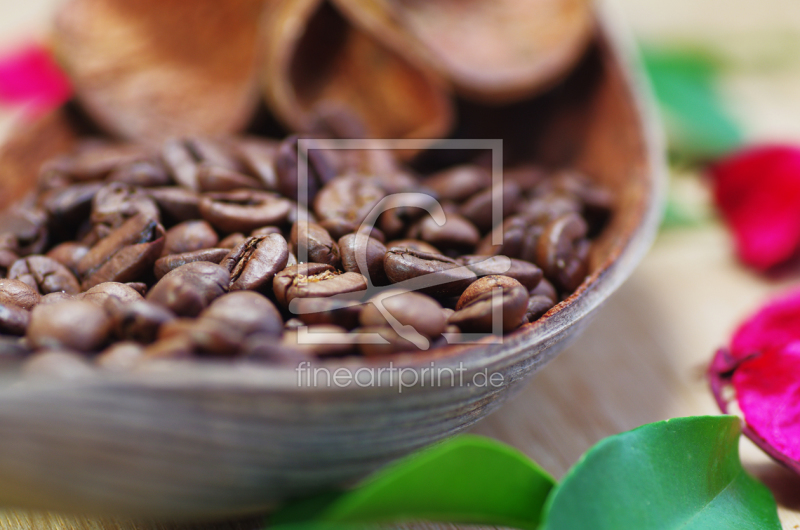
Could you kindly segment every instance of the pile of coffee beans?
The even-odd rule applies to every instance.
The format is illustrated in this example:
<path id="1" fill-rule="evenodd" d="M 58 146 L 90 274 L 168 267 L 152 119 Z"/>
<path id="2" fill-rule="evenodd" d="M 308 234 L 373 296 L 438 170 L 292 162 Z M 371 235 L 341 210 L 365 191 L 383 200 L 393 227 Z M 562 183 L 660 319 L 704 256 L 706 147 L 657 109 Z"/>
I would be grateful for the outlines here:
<path id="1" fill-rule="evenodd" d="M 37 191 L 0 216 L 0 359 L 26 360 L 26 370 L 82 373 L 93 364 L 111 370 L 127 370 L 149 359 L 243 358 L 282 362 L 304 356 L 378 355 L 414 351 L 450 344 L 466 334 L 506 333 L 535 320 L 576 289 L 586 277 L 591 240 L 603 229 L 613 206 L 609 192 L 574 170 L 545 173 L 532 165 L 505 169 L 502 180 L 493 187 L 491 172 L 481 163 L 459 165 L 421 176 L 382 152 L 311 149 L 308 156 L 308 182 L 299 182 L 297 136 L 280 141 L 243 136 L 223 139 L 191 138 L 167 141 L 160 149 L 85 139 L 74 152 L 42 163 Z M 502 197 L 502 216 L 493 214 L 493 198 Z"/>

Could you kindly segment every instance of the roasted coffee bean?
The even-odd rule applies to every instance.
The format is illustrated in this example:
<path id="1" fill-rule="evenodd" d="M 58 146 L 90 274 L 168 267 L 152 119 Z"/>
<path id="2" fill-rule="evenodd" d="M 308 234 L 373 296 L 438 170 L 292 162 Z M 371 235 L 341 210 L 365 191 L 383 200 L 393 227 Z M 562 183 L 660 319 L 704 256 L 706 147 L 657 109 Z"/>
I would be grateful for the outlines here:
<path id="1" fill-rule="evenodd" d="M 588 209 L 608 212 L 612 209 L 614 202 L 614 197 L 610 190 L 598 185 L 590 180 L 587 176 L 574 170 L 561 170 L 552 175 L 548 183 L 548 187 L 561 192 L 570 194 L 580 200 L 584 207 Z"/>
<path id="2" fill-rule="evenodd" d="M 176 223 L 200 218 L 199 204 L 200 200 L 200 196 L 198 193 L 188 189 L 176 187 L 147 188 L 143 191 L 156 202 L 165 221 L 169 223 Z"/>
<path id="3" fill-rule="evenodd" d="M 34 255 L 19 260 L 12 265 L 8 274 L 9 279 L 16 279 L 22 281 L 42 294 L 46 294 L 63 291 L 69 294 L 78 294 L 81 290 L 76 278 L 68 269 L 54 260 L 43 256 Z"/>
<path id="4" fill-rule="evenodd" d="M 282 231 L 278 227 L 272 226 L 266 226 L 254 230 L 250 233 L 250 237 L 258 237 L 267 236 L 273 234 L 282 234 Z"/>
<path id="5" fill-rule="evenodd" d="M 527 290 L 517 281 L 505 276 L 486 276 L 473 283 L 460 297 L 455 311 L 448 320 L 449 324 L 457 325 L 463 332 L 484 333 L 494 333 L 498 328 L 505 333 L 513 330 L 520 326 L 527 310 L 529 298 Z"/>
<path id="6" fill-rule="evenodd" d="M 113 230 L 109 225 L 101 224 L 93 224 L 89 222 L 82 225 L 79 229 L 79 233 L 78 242 L 83 245 L 91 248 L 101 240 L 107 237 Z"/>
<path id="7" fill-rule="evenodd" d="M 203 192 L 223 192 L 244 189 L 261 189 L 262 187 L 259 181 L 247 175 L 222 167 L 205 164 L 201 164 L 198 169 L 197 178 L 199 189 Z"/>
<path id="8" fill-rule="evenodd" d="M 13 305 L 20 307 L 26 310 L 30 310 L 41 301 L 41 297 L 38 291 L 24 282 L 14 279 L 0 279 L 0 304 Z"/>
<path id="9" fill-rule="evenodd" d="M 308 361 L 310 352 L 294 347 L 294 348 L 280 342 L 275 341 L 273 335 L 265 334 L 255 334 L 248 337 L 245 341 L 241 349 L 241 355 L 246 361 L 261 362 L 273 365 L 298 366 L 301 361 Z"/>
<path id="10" fill-rule="evenodd" d="M 302 327 L 306 325 L 303 321 L 298 318 L 289 318 L 284 324 L 284 329 L 289 330 L 287 329 L 292 329 Z"/>
<path id="11" fill-rule="evenodd" d="M 332 325 L 325 324 L 323 325 L 303 326 L 299 328 L 286 330 L 281 340 L 281 346 L 295 350 L 305 351 L 310 354 L 322 357 L 347 355 L 355 351 L 357 337 L 343 328 Z"/>
<path id="12" fill-rule="evenodd" d="M 349 234 L 340 239 L 338 245 L 344 270 L 348 272 L 356 272 L 367 276 L 372 285 L 381 286 L 390 284 L 384 268 L 384 261 L 387 249 L 381 242 L 365 235 Z M 359 264 L 359 260 L 366 265 L 366 269 L 362 270 Z"/>
<path id="13" fill-rule="evenodd" d="M 41 297 L 41 299 L 38 305 L 52 305 L 61 303 L 67 301 L 78 300 L 77 295 L 67 293 L 62 291 L 50 293 Z"/>
<path id="14" fill-rule="evenodd" d="M 146 147 L 138 144 L 128 144 L 112 143 L 104 141 L 92 140 L 93 141 L 82 143 L 74 153 L 55 160 L 58 166 L 51 166 L 42 170 L 58 170 L 66 174 L 74 181 L 85 181 L 102 179 L 116 168 L 141 160 L 146 159 L 151 155 Z"/>
<path id="15" fill-rule="evenodd" d="M 589 249 L 588 244 L 584 243 L 588 228 L 586 222 L 578 214 L 566 214 L 549 223 L 545 228 L 538 242 L 536 249 L 536 263 L 542 267 L 546 277 L 563 290 L 574 291 L 582 281 L 586 273 L 586 264 Z"/>
<path id="16" fill-rule="evenodd" d="M 167 186 L 171 184 L 172 179 L 164 166 L 160 161 L 154 160 L 140 160 L 118 167 L 108 176 L 107 181 L 112 182 L 119 182 L 130 186 L 143 187 L 141 188 Z"/>
<path id="17" fill-rule="evenodd" d="M 12 251 L 8 250 L 9 249 L 0 248 L 0 278 L 5 278 L 11 265 L 19 259 L 18 255 Z"/>
<path id="18" fill-rule="evenodd" d="M 228 235 L 218 243 L 218 248 L 225 248 L 232 249 L 238 246 L 244 242 L 248 238 L 243 234 L 239 232 Z"/>
<path id="19" fill-rule="evenodd" d="M 48 215 L 50 227 L 62 237 L 68 237 L 69 229 L 77 226 L 91 215 L 93 199 L 104 186 L 103 182 L 89 182 L 71 185 L 61 188 L 51 189 L 42 195 L 39 202 Z"/>
<path id="20" fill-rule="evenodd" d="M 159 280 L 169 272 L 188 263 L 203 261 L 218 264 L 231 252 L 226 248 L 208 248 L 206 249 L 178 254 L 168 255 L 158 259 L 155 263 L 154 268 L 155 279 Z"/>
<path id="21" fill-rule="evenodd" d="M 559 300 L 559 296 L 555 288 L 548 280 L 543 278 L 537 285 L 537 286 L 529 291 L 529 295 L 532 297 L 539 295 L 545 296 L 551 299 L 554 305 Z"/>
<path id="22" fill-rule="evenodd" d="M 72 179 L 65 173 L 56 169 L 52 169 L 49 163 L 43 163 L 40 167 L 37 183 L 37 191 L 44 193 L 54 189 L 62 189 L 74 183 Z"/>
<path id="23" fill-rule="evenodd" d="M 237 355 L 244 341 L 244 335 L 224 322 L 210 319 L 199 319 L 182 318 L 170 321 L 161 326 L 158 336 L 159 342 L 177 338 L 189 339 L 193 353 L 203 356 L 214 356 L 231 357 Z"/>
<path id="24" fill-rule="evenodd" d="M 302 278 L 319 275 L 328 272 L 332 273 L 336 270 L 330 265 L 317 263 L 306 263 L 302 264 L 288 265 L 284 269 L 276 274 L 273 283 L 273 289 L 276 299 L 280 305 L 284 307 L 288 306 L 287 293 L 288 289 L 294 286 Z"/>
<path id="25" fill-rule="evenodd" d="M 0 219 L 0 333 L 25 333 L 19 357 L 47 348 L 95 353 L 103 370 L 137 370 L 154 361 L 239 356 L 287 365 L 320 356 L 355 354 L 378 355 L 448 347 L 448 341 L 467 333 L 505 332 L 536 319 L 575 291 L 588 275 L 591 240 L 607 222 L 614 204 L 612 194 L 582 174 L 571 170 L 548 173 L 530 164 L 507 169 L 502 187 L 493 189 L 488 157 L 460 156 L 457 166 L 445 166 L 457 159 L 416 159 L 416 168 L 445 168 L 425 179 L 397 162 L 390 151 L 361 150 L 339 151 L 308 144 L 308 185 L 298 184 L 298 137 L 277 142 L 267 139 L 187 137 L 166 142 L 159 153 L 138 145 L 120 145 L 94 139 L 80 141 L 76 152 L 43 163 L 36 191 Z M 354 117 L 327 111 L 315 114 L 311 134 L 333 137 L 362 137 L 364 129 Z M 503 196 L 503 212 L 491 210 L 494 192 Z M 386 338 L 385 344 L 369 345 L 372 331 Z M 124 341 L 102 352 L 111 340 Z"/>
<path id="26" fill-rule="evenodd" d="M 92 274 L 113 258 L 115 254 L 132 245 L 137 245 L 161 239 L 161 248 L 159 252 L 163 249 L 164 228 L 156 220 L 143 215 L 136 215 L 128 220 L 121 226 L 113 231 L 106 237 L 93 246 L 90 250 L 78 263 L 77 270 L 80 275 L 85 278 Z"/>
<path id="27" fill-rule="evenodd" d="M 278 336 L 283 334 L 283 321 L 280 313 L 271 301 L 262 295 L 251 291 L 237 291 L 223 295 L 210 304 L 200 315 L 201 320 L 215 320 L 240 333 L 245 336 L 256 334 Z"/>
<path id="28" fill-rule="evenodd" d="M 468 305 L 488 292 L 494 289 L 502 288 L 506 289 L 515 288 L 521 283 L 507 276 L 499 275 L 492 275 L 486 276 L 472 283 L 461 295 L 456 305 L 455 310 L 457 311 Z"/>
<path id="29" fill-rule="evenodd" d="M 66 267 L 75 274 L 78 274 L 78 264 L 83 257 L 91 250 L 88 246 L 75 242 L 68 241 L 56 246 L 47 252 L 46 256 L 58 262 Z"/>
<path id="30" fill-rule="evenodd" d="M 14 335 L 19 336 L 25 335 L 27 329 L 29 325 L 30 317 L 30 312 L 16 305 L 10 304 L 0 303 L 0 334 Z"/>
<path id="31" fill-rule="evenodd" d="M 318 223 L 319 221 L 314 213 L 309 210 L 302 203 L 292 203 L 290 211 L 286 219 L 286 224 L 292 225 L 299 221 L 314 223 Z"/>
<path id="32" fill-rule="evenodd" d="M 173 227 L 166 231 L 164 248 L 162 252 L 164 256 L 168 255 L 185 253 L 215 247 L 219 241 L 219 237 L 211 226 L 205 221 L 186 221 Z"/>
<path id="33" fill-rule="evenodd" d="M 239 139 L 233 147 L 234 150 L 239 157 L 246 170 L 257 177 L 264 188 L 270 191 L 278 191 L 278 180 L 275 165 L 279 143 L 271 140 L 253 137 Z"/>
<path id="34" fill-rule="evenodd" d="M 296 222 L 293 226 L 290 235 L 291 251 L 302 261 L 307 261 L 319 263 L 325 263 L 338 268 L 341 264 L 340 252 L 338 246 L 325 229 L 318 225 L 313 223 Z"/>
<path id="35" fill-rule="evenodd" d="M 343 220 L 357 226 L 361 224 L 367 216 L 386 194 L 384 190 L 370 179 L 357 175 L 346 175 L 334 179 L 324 186 L 314 200 L 314 211 L 320 220 Z"/>
<path id="36" fill-rule="evenodd" d="M 126 372 L 136 367 L 139 362 L 144 358 L 144 350 L 142 346 L 134 342 L 119 342 L 104 350 L 95 360 L 95 364 L 104 371 L 113 372 Z"/>
<path id="37" fill-rule="evenodd" d="M 160 220 L 160 211 L 155 201 L 141 189 L 118 182 L 114 182 L 103 187 L 95 194 L 92 203 L 91 221 L 95 224 L 104 224 L 113 228 L 119 227 L 128 219 L 137 215 L 156 220 Z"/>
<path id="38" fill-rule="evenodd" d="M 543 277 L 543 273 L 541 269 L 535 265 L 529 262 L 516 259 L 512 259 L 502 255 L 496 256 L 466 255 L 458 258 L 457 262 L 466 266 L 476 274 L 479 278 L 490 275 L 501 275 L 508 276 L 515 279 L 528 289 L 533 289 L 539 284 Z"/>
<path id="39" fill-rule="evenodd" d="M 123 340 L 133 341 L 144 344 L 150 344 L 156 340 L 159 328 L 164 324 L 176 318 L 175 313 L 160 305 L 146 301 L 139 301 L 121 307 L 114 315 L 114 328 L 116 336 Z"/>
<path id="40" fill-rule="evenodd" d="M 515 182 L 524 191 L 536 189 L 547 177 L 547 172 L 539 166 L 529 164 L 526 164 L 503 169 L 503 182 Z"/>
<path id="41" fill-rule="evenodd" d="M 144 300 L 141 294 L 132 288 L 124 284 L 115 282 L 105 282 L 97 285 L 77 296 L 78 299 L 90 302 L 100 307 L 104 308 L 111 313 L 116 312 L 120 307 Z"/>
<path id="42" fill-rule="evenodd" d="M 342 219 L 328 219 L 320 222 L 319 225 L 329 233 L 333 239 L 337 240 L 346 235 L 356 232 L 358 229 L 359 225 Z"/>
<path id="43" fill-rule="evenodd" d="M 461 205 L 459 211 L 462 216 L 468 219 L 483 233 L 485 233 L 492 229 L 495 224 L 495 211 L 493 197 L 493 189 L 490 187 L 473 196 Z M 516 183 L 504 181 L 501 188 L 502 206 L 501 213 L 501 220 L 515 213 L 520 203 L 521 192 L 520 188 Z"/>
<path id="44" fill-rule="evenodd" d="M 18 366 L 20 361 L 26 358 L 32 352 L 27 346 L 24 338 L 5 336 L 0 336 L 0 369 L 6 369 Z"/>
<path id="45" fill-rule="evenodd" d="M 333 239 L 337 241 L 346 235 L 357 233 L 363 233 L 380 242 L 385 244 L 386 238 L 382 231 L 375 227 L 370 227 L 366 225 L 356 225 L 340 219 L 321 221 L 319 225 L 326 229 Z"/>
<path id="46" fill-rule="evenodd" d="M 287 267 L 276 275 L 272 285 L 277 301 L 286 308 L 294 298 L 320 298 L 349 293 L 354 293 L 365 290 L 367 287 L 365 278 L 360 274 L 351 272 L 339 273 L 330 265 L 315 263 L 306 263 Z"/>
<path id="47" fill-rule="evenodd" d="M 149 288 L 147 284 L 142 282 L 126 282 L 125 285 L 129 287 L 140 294 L 140 295 L 144 296 Z"/>
<path id="48" fill-rule="evenodd" d="M 47 216 L 45 212 L 37 208 L 22 207 L 13 209 L 9 212 L 0 216 L 0 237 L 6 241 L 3 246 L 7 249 L 22 257 L 43 252 L 48 243 Z"/>
<path id="49" fill-rule="evenodd" d="M 243 171 L 244 167 L 238 158 L 229 142 L 204 136 L 192 136 L 184 139 L 185 144 L 190 151 L 193 157 L 198 163 L 226 169 L 239 172 Z"/>
<path id="50" fill-rule="evenodd" d="M 124 247 L 114 253 L 110 258 L 97 268 L 88 272 L 81 285 L 85 291 L 97 285 L 106 282 L 132 282 L 143 278 L 153 270 L 154 264 L 162 253 L 164 243 L 163 228 L 157 224 L 150 237 L 151 241 Z M 112 233 L 107 239 L 114 237 Z"/>
<path id="51" fill-rule="evenodd" d="M 591 250 L 591 241 L 584 239 L 578 242 L 575 246 L 575 250 L 571 258 L 566 264 L 562 271 L 557 276 L 556 281 L 563 291 L 568 294 L 578 289 L 578 288 L 588 276 L 589 258 Z"/>
<path id="52" fill-rule="evenodd" d="M 190 337 L 186 335 L 179 335 L 166 339 L 157 341 L 145 347 L 143 351 L 143 362 L 158 361 L 184 361 L 193 359 L 195 356 L 195 346 Z"/>
<path id="53" fill-rule="evenodd" d="M 554 301 L 547 296 L 539 295 L 530 296 L 525 316 L 528 322 L 533 322 L 541 317 L 555 305 Z"/>
<path id="54" fill-rule="evenodd" d="M 361 274 L 349 272 L 340 273 L 334 272 L 324 272 L 319 274 L 296 278 L 292 285 L 286 290 L 285 297 L 287 306 L 291 309 L 290 303 L 295 298 L 321 298 L 360 292 L 367 289 L 366 280 Z"/>
<path id="55" fill-rule="evenodd" d="M 559 192 L 555 192 L 547 195 L 534 197 L 520 205 L 519 212 L 534 223 L 544 225 L 563 215 L 571 213 L 580 214 L 582 207 L 581 202 L 574 197 Z"/>
<path id="56" fill-rule="evenodd" d="M 400 239 L 391 241 L 385 245 L 387 249 L 398 249 L 422 252 L 433 254 L 441 254 L 440 250 L 432 245 L 423 241 L 411 239 Z"/>
<path id="57" fill-rule="evenodd" d="M 296 300 L 295 307 L 296 313 L 301 321 L 308 325 L 320 325 L 325 324 L 338 326 L 349 330 L 359 326 L 359 316 L 363 307 L 359 300 L 346 300 L 335 298 L 301 298 Z"/>
<path id="58" fill-rule="evenodd" d="M 474 165 L 460 165 L 442 171 L 432 175 L 424 181 L 425 186 L 431 189 L 440 200 L 461 202 L 477 194 L 492 184 L 491 174 L 484 168 Z"/>
<path id="59" fill-rule="evenodd" d="M 421 239 L 432 244 L 438 248 L 445 250 L 456 250 L 461 251 L 470 250 L 480 241 L 480 234 L 475 226 L 460 215 L 451 213 L 446 215 L 446 221 L 440 227 L 432 217 L 425 217 L 416 223 L 407 233 L 407 237 Z"/>
<path id="60" fill-rule="evenodd" d="M 28 358 L 23 366 L 23 373 L 26 379 L 67 380 L 81 380 L 91 378 L 95 373 L 94 369 L 84 356 L 76 352 L 61 349 L 46 350 L 35 353 Z"/>
<path id="61" fill-rule="evenodd" d="M 439 205 L 435 197 L 427 193 L 415 193 L 413 194 L 397 194 L 388 196 L 383 206 L 384 211 L 378 219 L 378 227 L 390 238 L 402 237 L 416 221 L 425 216 L 429 216 L 429 211 L 438 211 Z"/>
<path id="62" fill-rule="evenodd" d="M 198 191 L 199 187 L 197 179 L 198 162 L 184 140 L 178 139 L 173 139 L 165 142 L 162 147 L 161 156 L 164 164 L 167 168 L 175 181 L 181 186 L 193 191 Z"/>
<path id="63" fill-rule="evenodd" d="M 161 305 L 171 310 L 180 316 L 192 317 L 196 316 L 215 299 L 227 292 L 230 279 L 230 274 L 227 269 L 216 264 L 205 262 L 194 262 L 182 266 L 166 274 L 148 293 L 146 300 Z"/>
<path id="64" fill-rule="evenodd" d="M 388 289 L 371 298 L 368 303 L 361 312 L 360 319 L 360 324 L 365 327 L 398 325 L 403 326 L 410 326 L 419 333 L 429 338 L 439 335 L 446 329 L 446 317 L 440 304 L 430 297 L 415 292 L 392 289 Z"/>
<path id="65" fill-rule="evenodd" d="M 334 169 L 326 154 L 322 150 L 311 148 L 307 150 L 307 181 L 304 186 L 307 191 L 307 197 L 299 197 L 300 184 L 298 180 L 298 138 L 295 134 L 288 137 L 279 144 L 276 154 L 275 163 L 275 168 L 277 176 L 278 191 L 284 196 L 295 202 L 311 203 L 319 189 L 334 177 Z"/>
<path id="66" fill-rule="evenodd" d="M 87 301 L 76 300 L 50 305 L 38 305 L 32 312 L 26 336 L 32 347 L 57 349 L 64 348 L 82 352 L 91 352 L 100 350 L 108 341 L 111 335 L 112 327 L 111 317 L 100 307 Z"/>
<path id="67" fill-rule="evenodd" d="M 199 207 L 202 217 L 219 230 L 226 233 L 241 232 L 249 232 L 262 226 L 279 224 L 287 218 L 291 208 L 291 202 L 273 193 L 254 190 L 239 190 L 225 193 L 210 193 L 203 196 L 200 202 Z"/>
<path id="68" fill-rule="evenodd" d="M 426 339 L 418 344 L 401 335 L 390 326 L 376 326 L 372 327 L 362 327 L 354 330 L 353 334 L 362 336 L 363 337 L 357 339 L 358 349 L 362 355 L 370 357 L 375 357 L 406 352 L 409 353 L 416 352 L 430 347 L 430 342 Z M 382 341 L 367 340 L 363 336 L 377 334 Z"/>
<path id="69" fill-rule="evenodd" d="M 526 261 L 534 261 L 536 257 L 536 249 L 539 238 L 544 230 L 544 226 L 533 223 L 531 219 L 520 214 L 509 218 L 484 237 L 475 249 L 475 254 L 482 255 L 502 255 Z"/>
<path id="70" fill-rule="evenodd" d="M 404 249 L 390 248 L 387 252 L 384 262 L 384 267 L 387 275 L 392 283 L 406 282 L 403 287 L 409 290 L 413 290 L 438 297 L 459 296 L 476 278 L 475 274 L 466 267 L 462 267 L 454 260 L 442 255 Z"/>
<path id="71" fill-rule="evenodd" d="M 275 275 L 286 267 L 289 256 L 289 249 L 286 241 L 280 234 L 271 234 L 267 236 L 249 238 L 230 251 L 220 264 L 230 272 L 230 290 L 268 290 Z"/>

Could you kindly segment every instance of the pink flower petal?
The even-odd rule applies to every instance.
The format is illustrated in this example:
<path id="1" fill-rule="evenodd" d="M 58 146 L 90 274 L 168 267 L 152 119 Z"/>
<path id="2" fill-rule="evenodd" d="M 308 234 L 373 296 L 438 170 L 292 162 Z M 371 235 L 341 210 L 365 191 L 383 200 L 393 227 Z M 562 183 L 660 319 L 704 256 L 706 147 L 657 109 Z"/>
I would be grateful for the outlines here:
<path id="1" fill-rule="evenodd" d="M 737 329 L 731 341 L 730 348 L 730 354 L 735 359 L 741 360 L 749 356 L 771 349 L 781 348 L 788 344 L 800 339 L 800 290 L 796 290 L 770 302 L 744 323 Z"/>
<path id="2" fill-rule="evenodd" d="M 800 160 L 800 148 L 776 145 L 758 147 L 743 151 L 722 160 L 710 168 L 714 183 L 715 200 L 724 218 L 732 230 L 735 238 L 737 254 L 743 262 L 760 270 L 765 270 L 787 261 L 800 249 Z"/>
<path id="3" fill-rule="evenodd" d="M 778 349 L 771 349 L 760 355 L 744 362 L 735 370 L 732 380 L 739 406 L 750 428 L 780 453 L 795 461 L 800 461 L 800 340 Z"/>
<path id="4" fill-rule="evenodd" d="M 738 328 L 731 341 L 730 349 L 719 349 L 708 369 L 712 392 L 722 412 L 727 413 L 729 403 L 723 391 L 728 385 L 733 387 L 736 400 L 745 420 L 744 434 L 773 458 L 800 474 L 800 290 L 796 290 L 767 304 Z"/>
<path id="5" fill-rule="evenodd" d="M 71 87 L 67 77 L 55 62 L 49 50 L 38 44 L 31 44 L 7 55 L 0 57 L 0 104 L 25 106 L 28 111 L 35 116 L 56 108 L 68 100 L 71 95 Z"/>

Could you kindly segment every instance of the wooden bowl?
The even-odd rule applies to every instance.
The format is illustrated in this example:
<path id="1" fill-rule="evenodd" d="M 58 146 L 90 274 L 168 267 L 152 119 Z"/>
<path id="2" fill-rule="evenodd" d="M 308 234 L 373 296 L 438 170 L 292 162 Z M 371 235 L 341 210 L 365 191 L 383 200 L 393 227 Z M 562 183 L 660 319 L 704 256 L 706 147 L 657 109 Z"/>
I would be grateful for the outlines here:
<path id="1" fill-rule="evenodd" d="M 659 222 L 664 185 L 661 140 L 642 94 L 647 94 L 604 18 L 599 34 L 579 68 L 555 90 L 531 102 L 496 109 L 461 103 L 462 127 L 458 134 L 465 137 L 503 138 L 506 156 L 525 156 L 546 164 L 579 167 L 617 192 L 618 204 L 609 226 L 594 246 L 591 274 L 578 291 L 542 318 L 506 337 L 501 344 L 479 344 L 392 358 L 395 367 L 409 369 L 409 380 L 434 364 L 445 376 L 451 369 L 457 377 L 401 389 L 384 385 L 299 385 L 297 370 L 256 365 L 167 365 L 154 370 L 85 380 L 9 385 L 0 396 L 0 504 L 75 511 L 190 518 L 226 516 L 264 510 L 277 501 L 352 481 L 397 457 L 461 431 L 493 411 L 582 331 L 605 299 L 619 287 L 650 246 Z M 32 187 L 40 160 L 70 148 L 78 133 L 66 112 L 58 112 L 12 137 L 0 158 L 1 197 L 7 201 Z M 469 384 L 477 373 L 502 374 L 501 386 Z M 389 359 L 344 361 L 346 368 L 384 367 Z"/>

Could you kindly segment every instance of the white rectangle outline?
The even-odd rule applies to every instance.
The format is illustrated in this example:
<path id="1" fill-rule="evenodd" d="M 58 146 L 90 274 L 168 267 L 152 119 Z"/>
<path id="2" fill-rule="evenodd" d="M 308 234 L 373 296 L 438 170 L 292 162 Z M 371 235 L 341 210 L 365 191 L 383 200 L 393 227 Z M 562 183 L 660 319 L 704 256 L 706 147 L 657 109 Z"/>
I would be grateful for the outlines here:
<path id="1" fill-rule="evenodd" d="M 298 173 L 297 178 L 298 188 L 297 203 L 309 206 L 308 195 L 308 153 L 309 149 L 332 150 L 441 150 L 445 149 L 468 150 L 492 150 L 491 169 L 492 193 L 492 227 L 499 226 L 503 221 L 503 192 L 502 187 L 503 175 L 503 139 L 338 139 L 298 138 Z M 448 344 L 458 344 L 473 343 L 489 337 L 495 342 L 502 343 L 502 334 L 491 333 L 487 334 L 471 333 L 458 335 L 458 339 L 452 334 L 446 333 L 445 338 Z M 492 245 L 500 245 L 503 241 L 503 230 L 491 230 Z M 308 209 L 299 207 L 297 221 L 308 223 Z M 302 248 L 306 251 L 306 256 L 296 256 L 299 263 L 308 261 L 307 248 Z M 498 322 L 494 322 L 497 315 L 493 310 L 493 328 L 497 328 Z"/>

